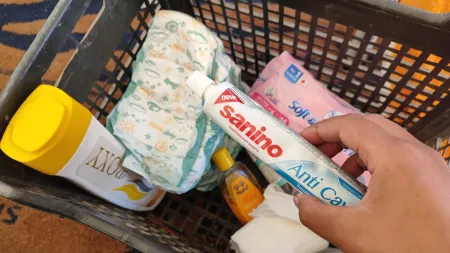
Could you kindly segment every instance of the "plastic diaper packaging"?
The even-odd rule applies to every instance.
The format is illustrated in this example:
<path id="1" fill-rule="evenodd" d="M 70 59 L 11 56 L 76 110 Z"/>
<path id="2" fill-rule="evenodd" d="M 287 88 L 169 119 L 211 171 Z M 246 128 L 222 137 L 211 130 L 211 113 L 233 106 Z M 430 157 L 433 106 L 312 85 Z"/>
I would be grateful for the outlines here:
<path id="1" fill-rule="evenodd" d="M 245 84 L 241 80 L 240 68 L 226 55 L 221 40 L 199 21 L 181 12 L 163 10 L 158 12 L 152 20 L 147 37 L 133 64 L 132 80 L 122 98 L 107 119 L 107 127 L 125 146 L 128 151 L 124 158 L 123 165 L 165 190 L 175 193 L 183 193 L 195 187 L 204 175 L 211 171 L 211 156 L 217 148 L 224 145 L 225 132 L 202 112 L 202 99 L 185 86 L 186 79 L 194 71 L 199 71 L 218 82 L 230 81 L 238 88 L 246 90 Z M 208 177 L 202 187 L 207 190 L 217 186 L 217 180 L 212 180 Z M 235 141 L 226 146 L 232 155 L 237 154 L 240 147 Z"/>
<path id="2" fill-rule="evenodd" d="M 248 94 L 255 101 L 296 132 L 300 132 L 307 127 L 321 120 L 330 118 L 336 116 L 352 113 L 360 113 L 358 110 L 328 90 L 318 81 L 293 57 L 287 52 L 283 52 L 281 55 L 270 61 L 261 74 Z M 339 165 L 342 165 L 346 159 L 354 153 L 351 149 L 345 149 L 332 159 Z M 369 173 L 365 172 L 358 180 L 367 185 L 371 177 Z M 256 164 L 263 164 L 253 156 L 251 156 Z M 274 177 L 281 178 L 274 173 Z"/>

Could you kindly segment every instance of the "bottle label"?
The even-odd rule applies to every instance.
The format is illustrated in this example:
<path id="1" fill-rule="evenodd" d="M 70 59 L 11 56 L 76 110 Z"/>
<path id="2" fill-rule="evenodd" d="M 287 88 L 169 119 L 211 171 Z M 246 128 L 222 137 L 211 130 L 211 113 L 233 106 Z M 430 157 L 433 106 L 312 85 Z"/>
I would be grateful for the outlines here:
<path id="1" fill-rule="evenodd" d="M 106 180 L 95 181 L 96 185 L 106 189 L 111 188 L 111 189 L 127 181 L 123 179 L 128 178 L 127 172 L 122 167 L 122 153 L 117 149 L 102 136 L 97 139 L 96 145 L 92 149 L 78 168 L 77 175 L 89 181 L 94 178 L 103 178 Z"/>
<path id="2" fill-rule="evenodd" d="M 232 181 L 229 190 L 230 196 L 235 205 L 230 205 L 233 211 L 237 217 L 241 222 L 245 223 L 249 222 L 252 218 L 249 214 L 263 202 L 264 198 L 259 189 L 250 181 L 245 176 L 241 176 Z"/>
<path id="3" fill-rule="evenodd" d="M 79 165 L 76 171 L 76 175 L 83 180 L 75 180 L 76 183 L 99 196 L 114 203 L 124 206 L 141 206 L 138 208 L 131 208 L 144 210 L 149 208 L 164 192 L 156 187 L 154 184 L 149 185 L 146 180 L 139 175 L 122 167 L 124 151 L 117 147 L 104 136 L 100 136 L 95 144 L 84 159 Z"/>

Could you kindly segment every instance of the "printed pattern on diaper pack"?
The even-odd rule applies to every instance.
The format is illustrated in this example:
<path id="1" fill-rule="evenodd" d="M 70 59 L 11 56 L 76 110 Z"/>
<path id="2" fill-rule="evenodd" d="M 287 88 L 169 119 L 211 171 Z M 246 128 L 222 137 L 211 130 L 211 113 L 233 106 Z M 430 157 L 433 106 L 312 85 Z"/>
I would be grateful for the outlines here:
<path id="1" fill-rule="evenodd" d="M 196 186 L 204 174 L 211 171 L 210 156 L 223 143 L 225 133 L 202 112 L 202 99 L 185 85 L 185 81 L 193 71 L 200 71 L 218 82 L 227 81 L 234 82 L 239 89 L 247 88 L 241 80 L 240 69 L 225 53 L 222 42 L 210 30 L 197 20 L 185 14 L 173 11 L 162 10 L 158 12 L 152 20 L 146 40 L 133 65 L 132 80 L 121 100 L 109 116 L 107 122 L 108 129 L 129 149 L 122 165 L 145 177 L 145 178 L 163 189 L 171 192 L 180 193 L 186 192 Z M 238 143 L 230 143 L 231 149 L 239 149 Z M 209 182 L 210 186 L 216 182 Z"/>

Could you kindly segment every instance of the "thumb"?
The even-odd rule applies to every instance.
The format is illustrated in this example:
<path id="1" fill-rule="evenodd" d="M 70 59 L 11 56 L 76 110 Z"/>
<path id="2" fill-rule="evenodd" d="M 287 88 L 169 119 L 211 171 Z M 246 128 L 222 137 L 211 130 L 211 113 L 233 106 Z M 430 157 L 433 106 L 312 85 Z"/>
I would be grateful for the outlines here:
<path id="1" fill-rule="evenodd" d="M 335 206 L 323 203 L 313 196 L 305 194 L 298 194 L 294 199 L 295 204 L 299 210 L 300 222 L 321 237 L 338 247 L 344 247 L 356 239 L 350 235 L 352 232 L 352 227 L 356 226 L 354 217 L 352 217 L 353 210 L 349 207 Z"/>

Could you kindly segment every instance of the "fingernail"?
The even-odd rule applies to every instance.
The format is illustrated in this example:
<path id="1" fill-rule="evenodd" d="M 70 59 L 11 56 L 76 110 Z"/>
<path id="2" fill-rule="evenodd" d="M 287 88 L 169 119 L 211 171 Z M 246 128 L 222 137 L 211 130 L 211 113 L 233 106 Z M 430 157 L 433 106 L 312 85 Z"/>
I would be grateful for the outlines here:
<path id="1" fill-rule="evenodd" d="M 300 195 L 296 195 L 294 198 L 294 202 L 297 208 L 299 208 L 300 201 L 299 196 Z"/>
<path id="2" fill-rule="evenodd" d="M 306 131 L 306 134 L 309 130 L 310 132 L 309 128 L 307 128 L 299 132 L 299 135 L 302 136 L 303 136 Z"/>

